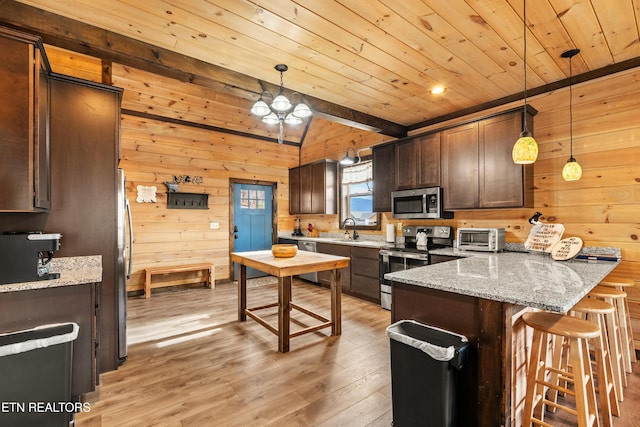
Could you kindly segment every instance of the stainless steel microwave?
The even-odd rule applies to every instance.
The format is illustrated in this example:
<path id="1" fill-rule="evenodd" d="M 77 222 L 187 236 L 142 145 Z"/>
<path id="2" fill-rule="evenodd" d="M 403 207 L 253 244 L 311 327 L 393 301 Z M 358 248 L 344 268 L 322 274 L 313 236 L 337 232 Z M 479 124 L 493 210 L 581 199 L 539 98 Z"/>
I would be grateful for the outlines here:
<path id="1" fill-rule="evenodd" d="M 505 245 L 505 228 L 457 228 L 457 247 L 461 250 L 492 252 L 497 252 L 502 250 Z"/>
<path id="2" fill-rule="evenodd" d="M 453 218 L 453 212 L 445 212 L 443 209 L 443 189 L 439 187 L 424 188 L 398 191 L 391 192 L 392 217 L 400 219 L 430 219 Z"/>

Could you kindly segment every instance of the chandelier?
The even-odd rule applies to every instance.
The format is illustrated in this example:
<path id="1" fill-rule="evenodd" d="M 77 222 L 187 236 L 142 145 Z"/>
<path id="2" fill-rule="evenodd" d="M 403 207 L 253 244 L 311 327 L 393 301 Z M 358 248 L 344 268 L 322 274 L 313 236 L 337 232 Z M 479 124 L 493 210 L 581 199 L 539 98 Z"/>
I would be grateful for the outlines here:
<path id="1" fill-rule="evenodd" d="M 280 86 L 278 95 L 274 97 L 269 91 L 263 91 L 259 100 L 255 102 L 250 110 L 252 114 L 262 117 L 262 122 L 270 125 L 279 124 L 278 141 L 279 145 L 283 143 L 284 135 L 284 124 L 295 125 L 302 123 L 303 119 L 311 116 L 312 112 L 308 106 L 302 102 L 300 93 L 294 92 L 292 96 L 299 95 L 300 101 L 296 106 L 284 95 L 283 80 L 283 73 L 288 70 L 288 66 L 284 64 L 279 64 L 274 67 L 280 74 Z M 271 104 L 267 104 L 266 99 L 271 100 Z"/>

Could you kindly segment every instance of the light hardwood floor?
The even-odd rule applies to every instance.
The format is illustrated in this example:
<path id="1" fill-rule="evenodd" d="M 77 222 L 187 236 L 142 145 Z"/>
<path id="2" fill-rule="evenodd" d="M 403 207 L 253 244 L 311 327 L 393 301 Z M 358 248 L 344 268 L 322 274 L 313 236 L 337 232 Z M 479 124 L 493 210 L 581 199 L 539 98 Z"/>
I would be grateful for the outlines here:
<path id="1" fill-rule="evenodd" d="M 390 313 L 374 304 L 343 294 L 343 334 L 339 337 L 328 337 L 328 329 L 292 339 L 290 353 L 277 353 L 277 337 L 250 319 L 242 323 L 237 322 L 237 290 L 233 283 L 217 284 L 215 288 L 165 289 L 153 293 L 153 298 L 134 297 L 128 300 L 129 358 L 117 371 L 102 375 L 98 392 L 93 396 L 89 412 L 76 414 L 77 427 L 147 426 L 390 426 L 392 421 L 389 343 L 384 331 L 390 322 Z M 640 364 L 636 362 L 621 406 L 622 416 L 614 421 L 616 427 L 640 427 Z M 295 280 L 293 289 L 295 302 L 329 314 L 328 290 Z M 273 277 L 249 283 L 248 304 L 254 306 L 275 301 L 277 290 Z M 314 323 L 312 319 L 294 310 L 292 329 Z M 576 425 L 569 417 L 556 417 L 560 426 Z M 270 316 L 276 324 L 275 309 Z"/>
<path id="2" fill-rule="evenodd" d="M 75 421 L 78 427 L 103 426 L 366 426 L 389 426 L 391 422 L 391 399 L 389 346 L 385 331 L 390 322 L 390 313 L 373 304 L 343 294 L 343 334 L 339 337 L 328 337 L 330 329 L 293 338 L 290 353 L 277 353 L 277 337 L 252 320 L 237 322 L 237 288 L 233 283 L 217 284 L 214 289 L 197 288 L 154 292 L 151 299 L 130 298 L 128 302 L 129 359 L 116 371 L 102 375 L 96 402 L 92 402 L 90 412 L 78 414 Z M 328 290 L 296 280 L 293 290 L 294 300 L 301 305 L 316 308 L 328 317 L 330 304 Z M 276 301 L 276 285 L 249 285 L 248 295 L 249 307 Z M 300 324 L 315 324 L 315 320 L 295 311 L 292 315 L 292 331 Z M 273 323 L 277 320 L 273 309 Z"/>

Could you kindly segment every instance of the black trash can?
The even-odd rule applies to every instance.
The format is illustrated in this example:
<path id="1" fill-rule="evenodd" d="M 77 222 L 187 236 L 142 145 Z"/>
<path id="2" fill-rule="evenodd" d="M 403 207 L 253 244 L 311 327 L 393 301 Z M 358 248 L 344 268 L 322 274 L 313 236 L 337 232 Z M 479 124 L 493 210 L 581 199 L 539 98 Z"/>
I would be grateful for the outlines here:
<path id="1" fill-rule="evenodd" d="M 457 373 L 463 368 L 467 357 L 468 341 L 466 337 L 412 320 L 402 320 L 387 327 L 387 334 L 390 338 L 393 422 L 394 427 L 408 427 L 412 426 L 429 427 L 445 427 L 456 426 L 456 393 Z"/>
<path id="2" fill-rule="evenodd" d="M 68 427 L 78 409 L 77 403 L 72 402 L 71 387 L 72 357 L 73 341 L 77 338 L 79 327 L 74 323 L 62 323 L 64 324 L 45 325 L 32 329 L 0 334 L 0 406 L 0 426 Z"/>

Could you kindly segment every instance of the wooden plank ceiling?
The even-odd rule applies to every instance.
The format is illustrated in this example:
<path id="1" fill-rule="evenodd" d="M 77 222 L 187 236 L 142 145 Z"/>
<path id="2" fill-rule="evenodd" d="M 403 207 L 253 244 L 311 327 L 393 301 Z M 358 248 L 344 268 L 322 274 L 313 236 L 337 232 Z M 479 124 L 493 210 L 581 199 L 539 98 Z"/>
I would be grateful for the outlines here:
<path id="1" fill-rule="evenodd" d="M 217 80 L 220 86 L 211 88 L 234 96 L 244 101 L 230 105 L 230 115 L 238 114 L 238 122 L 250 120 L 245 109 L 259 96 L 261 86 L 276 91 L 281 79 L 273 67 L 280 62 L 290 67 L 284 75 L 284 86 L 305 96 L 317 116 L 381 129 L 384 134 L 396 136 L 434 120 L 502 100 L 516 100 L 522 97 L 524 76 L 523 0 L 333 0 L 313 1 L 271 0 L 267 2 L 244 0 L 104 0 L 21 0 L 22 4 L 142 42 L 197 60 L 196 66 L 183 62 L 193 82 Z M 529 0 L 527 7 L 527 84 L 529 91 L 566 81 L 569 75 L 569 61 L 560 55 L 568 49 L 579 48 L 582 52 L 573 59 L 573 76 L 636 65 L 640 55 L 639 28 L 640 0 Z M 108 42 L 84 39 L 83 45 L 108 51 Z M 430 88 L 443 85 L 447 91 L 437 96 L 430 94 Z M 60 28 L 47 31 L 64 37 Z M 256 118 L 254 128 L 264 126 Z M 0 6 L 6 10 L 12 1 Z M 82 36 L 66 33 L 67 38 Z"/>

